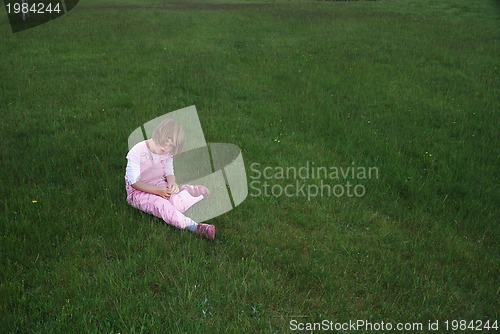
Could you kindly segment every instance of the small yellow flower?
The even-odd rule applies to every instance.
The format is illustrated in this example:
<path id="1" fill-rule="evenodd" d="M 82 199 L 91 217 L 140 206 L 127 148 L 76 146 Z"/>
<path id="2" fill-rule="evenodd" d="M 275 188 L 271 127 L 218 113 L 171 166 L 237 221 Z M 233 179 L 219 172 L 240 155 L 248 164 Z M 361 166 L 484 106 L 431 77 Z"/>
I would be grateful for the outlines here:
<path id="1" fill-rule="evenodd" d="M 34 204 L 38 202 L 36 199 L 33 199 L 32 202 Z"/>

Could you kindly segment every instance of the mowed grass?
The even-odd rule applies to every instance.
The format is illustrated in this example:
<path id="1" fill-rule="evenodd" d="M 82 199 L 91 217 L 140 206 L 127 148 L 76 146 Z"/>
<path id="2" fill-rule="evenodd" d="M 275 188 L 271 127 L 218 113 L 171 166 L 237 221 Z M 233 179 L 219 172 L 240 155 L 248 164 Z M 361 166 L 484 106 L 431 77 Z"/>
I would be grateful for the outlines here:
<path id="1" fill-rule="evenodd" d="M 4 10 L 0 10 L 0 155 L 0 327 L 3 333 L 289 333 L 291 320 L 311 322 L 327 319 L 338 322 L 361 319 L 373 322 L 422 322 L 457 319 L 490 321 L 499 320 L 499 170 L 500 45 L 499 4 L 493 1 L 383 1 L 336 2 L 152 1 L 85 1 L 56 21 L 12 35 Z M 196 104 L 207 141 L 233 143 L 242 149 L 250 183 L 258 174 L 249 166 L 301 168 L 309 162 L 321 167 L 378 167 L 380 177 L 350 181 L 365 186 L 366 193 L 363 197 L 336 196 L 255 196 L 255 191 L 235 210 L 209 221 L 217 226 L 216 244 L 175 229 L 126 205 L 123 178 L 128 135 L 138 126 L 162 114 Z M 307 185 L 344 184 L 345 180 L 299 179 Z M 285 187 L 296 179 L 272 180 L 268 183 Z"/>

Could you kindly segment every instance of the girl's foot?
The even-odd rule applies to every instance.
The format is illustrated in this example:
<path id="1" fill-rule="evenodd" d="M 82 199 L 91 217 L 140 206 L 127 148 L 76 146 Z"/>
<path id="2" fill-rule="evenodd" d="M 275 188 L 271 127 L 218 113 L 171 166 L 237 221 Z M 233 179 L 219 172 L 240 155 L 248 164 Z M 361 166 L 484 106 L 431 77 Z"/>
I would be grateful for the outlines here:
<path id="1" fill-rule="evenodd" d="M 214 225 L 206 224 L 198 224 L 196 227 L 196 234 L 206 238 L 210 240 L 214 240 L 215 238 L 215 227 Z"/>
<path id="2" fill-rule="evenodd" d="M 186 185 L 188 184 L 184 185 L 179 189 L 183 190 L 187 190 L 191 196 L 196 197 L 200 196 L 207 197 L 210 193 L 209 189 L 207 187 L 200 185 Z"/>

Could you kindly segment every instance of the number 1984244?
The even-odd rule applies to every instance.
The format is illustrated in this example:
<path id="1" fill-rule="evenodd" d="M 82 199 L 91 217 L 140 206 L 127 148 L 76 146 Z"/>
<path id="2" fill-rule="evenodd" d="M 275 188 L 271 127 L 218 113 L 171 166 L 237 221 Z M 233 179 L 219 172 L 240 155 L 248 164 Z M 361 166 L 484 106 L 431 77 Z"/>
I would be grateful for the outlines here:
<path id="1" fill-rule="evenodd" d="M 53 4 L 49 3 L 48 4 L 42 3 L 33 3 L 23 2 L 19 1 L 21 2 L 16 2 L 12 4 L 7 2 L 6 7 L 8 14 L 20 14 L 18 13 L 27 14 L 36 14 L 55 13 L 59 13 L 63 10 L 60 7 L 60 3 Z"/>

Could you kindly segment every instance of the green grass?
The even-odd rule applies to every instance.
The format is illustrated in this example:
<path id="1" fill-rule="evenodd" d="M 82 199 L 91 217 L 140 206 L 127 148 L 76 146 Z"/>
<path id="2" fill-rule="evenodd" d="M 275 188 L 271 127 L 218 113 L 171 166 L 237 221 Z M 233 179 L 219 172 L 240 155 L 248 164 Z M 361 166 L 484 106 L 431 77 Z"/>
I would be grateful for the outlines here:
<path id="1" fill-rule="evenodd" d="M 338 322 L 361 319 L 377 322 L 422 322 L 460 319 L 499 320 L 499 165 L 500 49 L 499 4 L 494 1 L 368 1 L 346 2 L 316 1 L 185 1 L 83 1 L 69 14 L 33 29 L 12 35 L 3 7 L 0 11 L 0 168 L 0 328 L 6 333 L 287 333 L 290 319 L 312 322 L 326 319 Z M 367 189 L 364 197 L 251 197 L 233 211 L 210 221 L 218 227 L 216 245 L 173 228 L 126 205 L 123 178 L 128 135 L 138 126 L 164 113 L 195 104 L 208 141 L 233 143 L 241 147 L 249 176 L 251 163 L 274 167 L 303 167 L 308 161 L 324 167 L 377 166 L 381 177 L 359 181 Z M 296 180 L 269 180 L 273 184 L 285 185 Z M 320 180 L 304 180 L 308 184 L 319 184 Z"/>

